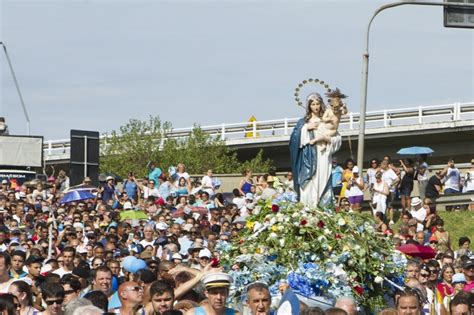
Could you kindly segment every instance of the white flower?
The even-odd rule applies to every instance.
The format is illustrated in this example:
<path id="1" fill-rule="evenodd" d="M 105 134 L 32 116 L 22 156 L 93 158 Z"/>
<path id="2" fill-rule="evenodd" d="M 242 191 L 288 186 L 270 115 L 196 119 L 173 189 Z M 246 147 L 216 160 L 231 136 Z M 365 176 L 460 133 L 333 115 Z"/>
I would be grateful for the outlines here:
<path id="1" fill-rule="evenodd" d="M 346 224 L 345 220 L 342 218 L 341 217 L 338 221 L 338 225 L 343 226 Z"/>
<path id="2" fill-rule="evenodd" d="M 282 238 L 282 240 L 281 238 L 279 242 L 281 247 L 284 247 L 285 245 L 285 239 Z"/>
<path id="3" fill-rule="evenodd" d="M 256 222 L 253 228 L 253 232 L 255 232 L 261 228 L 262 226 L 262 224 L 258 222 Z"/>
<path id="4" fill-rule="evenodd" d="M 324 234 L 327 235 L 331 234 L 331 231 L 327 228 L 324 229 Z"/>
<path id="5" fill-rule="evenodd" d="M 374 280 L 374 282 L 379 284 L 383 282 L 384 279 L 382 277 L 378 276 L 376 276 Z"/>
<path id="6" fill-rule="evenodd" d="M 255 215 L 258 215 L 259 214 L 261 210 L 261 206 L 256 206 L 253 211 L 254 216 Z"/>
<path id="7" fill-rule="evenodd" d="M 276 219 L 274 216 L 270 221 L 270 225 L 274 225 L 276 223 Z"/>
<path id="8" fill-rule="evenodd" d="M 273 232 L 269 234 L 269 238 L 271 239 L 275 239 L 279 237 L 278 236 L 276 233 Z"/>
<path id="9" fill-rule="evenodd" d="M 292 215 L 293 218 L 295 218 L 299 217 L 300 214 L 298 212 L 294 212 Z"/>

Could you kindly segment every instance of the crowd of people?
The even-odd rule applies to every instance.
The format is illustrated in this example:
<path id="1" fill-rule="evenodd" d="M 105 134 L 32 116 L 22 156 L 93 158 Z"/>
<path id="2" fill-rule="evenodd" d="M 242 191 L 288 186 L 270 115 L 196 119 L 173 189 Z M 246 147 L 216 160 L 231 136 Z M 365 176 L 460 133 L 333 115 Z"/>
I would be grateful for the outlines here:
<path id="1" fill-rule="evenodd" d="M 226 314 L 270 314 L 274 307 L 268 285 L 255 282 L 246 288 L 245 306 L 238 311 L 227 305 L 232 279 L 220 265 L 220 248 L 231 242 L 245 226 L 246 218 L 250 216 L 259 200 L 267 200 L 293 189 L 292 175 L 289 171 L 283 180 L 273 172 L 255 177 L 250 170 L 245 171 L 237 187 L 229 194 L 218 191 L 220 183 L 209 169 L 202 178 L 192 178 L 181 163 L 166 174 L 155 164 L 150 164 L 147 178 L 137 179 L 131 171 L 119 186 L 111 175 L 98 187 L 93 187 L 91 179 L 86 177 L 82 185 L 71 188 L 65 172 L 45 183 L 12 187 L 8 180 L 2 180 L 0 192 L 0 314 L 39 314 Z M 444 169 L 430 177 L 427 162 L 416 164 L 408 159 L 400 161 L 400 167 L 395 166 L 387 156 L 381 161 L 372 158 L 366 177 L 351 159 L 342 167 L 333 161 L 332 179 L 337 211 L 360 212 L 364 202 L 364 193 L 369 192 L 376 228 L 381 237 L 392 237 L 396 247 L 405 244 L 422 245 L 433 248 L 437 255 L 429 260 L 409 256 L 405 277 L 406 289 L 399 290 L 394 297 L 387 297 L 387 304 L 394 308 L 383 310 L 379 314 L 474 314 L 474 259 L 469 236 L 453 241 L 437 213 L 436 199 L 441 193 L 474 192 L 474 159 L 467 175 L 461 174 L 451 159 Z M 363 311 L 350 296 L 340 299 L 328 310 L 302 306 L 300 314 L 356 314 Z M 97 197 L 63 204 L 60 199 L 71 189 L 92 191 Z M 123 219 L 120 214 L 129 210 L 140 210 L 148 219 Z M 419 185 L 417 196 L 412 196 L 415 182 Z M 282 284 L 280 289 L 283 294 L 289 286 Z"/>

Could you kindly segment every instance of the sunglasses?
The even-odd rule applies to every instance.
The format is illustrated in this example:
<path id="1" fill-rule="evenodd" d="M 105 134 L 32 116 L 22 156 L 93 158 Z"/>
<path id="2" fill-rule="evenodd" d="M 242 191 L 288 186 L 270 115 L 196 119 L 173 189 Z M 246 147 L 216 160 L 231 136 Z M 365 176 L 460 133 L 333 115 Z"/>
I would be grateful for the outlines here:
<path id="1" fill-rule="evenodd" d="M 426 278 L 430 276 L 430 274 L 428 273 L 420 273 L 420 277 Z"/>
<path id="2" fill-rule="evenodd" d="M 65 295 L 68 295 L 76 292 L 76 291 L 72 289 L 70 290 L 64 290 Z"/>
<path id="3" fill-rule="evenodd" d="M 48 305 L 53 305 L 55 303 L 59 305 L 61 305 L 63 303 L 64 299 L 59 299 L 55 300 L 45 300 L 45 303 Z"/>
<path id="4" fill-rule="evenodd" d="M 136 286 L 129 288 L 128 291 L 134 291 L 139 292 L 144 290 L 143 287 L 139 286 Z"/>

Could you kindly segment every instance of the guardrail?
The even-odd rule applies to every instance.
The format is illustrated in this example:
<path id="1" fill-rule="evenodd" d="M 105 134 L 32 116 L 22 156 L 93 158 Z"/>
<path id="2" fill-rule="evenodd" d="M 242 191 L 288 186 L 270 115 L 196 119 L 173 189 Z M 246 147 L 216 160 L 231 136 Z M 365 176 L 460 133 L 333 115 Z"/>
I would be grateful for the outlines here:
<path id="1" fill-rule="evenodd" d="M 366 117 L 366 129 L 376 128 L 400 126 L 439 122 L 450 122 L 470 119 L 474 119 L 474 102 L 468 103 L 457 103 L 441 105 L 421 106 L 405 108 L 374 111 L 367 112 Z M 291 133 L 299 118 L 283 118 L 283 119 L 235 123 L 204 126 L 199 127 L 206 133 L 214 137 L 219 136 L 222 140 L 251 139 L 260 137 L 287 136 Z M 48 140 L 44 142 L 44 155 L 45 159 L 51 159 L 58 158 L 69 155 L 70 143 L 70 139 L 64 139 L 60 140 Z M 342 133 L 358 130 L 359 124 L 360 114 L 351 112 L 342 117 L 339 129 Z M 189 136 L 194 127 L 176 128 L 166 134 L 165 138 L 183 138 Z M 101 136 L 102 140 L 108 136 Z"/>

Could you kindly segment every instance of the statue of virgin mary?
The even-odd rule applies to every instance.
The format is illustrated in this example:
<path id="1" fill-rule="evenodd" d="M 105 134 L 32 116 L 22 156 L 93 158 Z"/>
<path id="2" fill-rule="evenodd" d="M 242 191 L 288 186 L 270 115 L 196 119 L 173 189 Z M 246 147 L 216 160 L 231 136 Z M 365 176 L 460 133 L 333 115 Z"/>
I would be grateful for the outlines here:
<path id="1" fill-rule="evenodd" d="M 338 151 L 341 145 L 341 137 L 339 133 L 331 137 L 329 142 L 326 147 L 318 146 L 318 142 L 311 144 L 310 142 L 315 136 L 315 131 L 325 128 L 321 120 L 325 110 L 325 104 L 320 94 L 316 93 L 311 93 L 306 100 L 306 115 L 298 121 L 291 135 L 289 144 L 292 170 L 294 181 L 294 189 L 298 194 L 300 202 L 308 206 L 317 206 L 324 208 L 334 202 L 334 198 L 331 183 L 332 159 L 333 154 Z"/>

